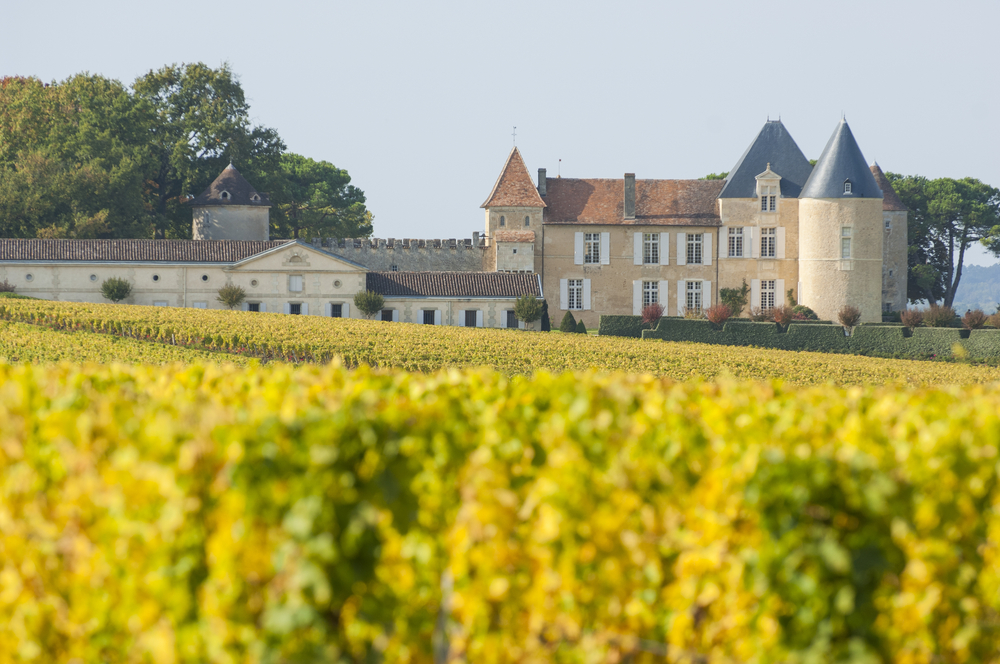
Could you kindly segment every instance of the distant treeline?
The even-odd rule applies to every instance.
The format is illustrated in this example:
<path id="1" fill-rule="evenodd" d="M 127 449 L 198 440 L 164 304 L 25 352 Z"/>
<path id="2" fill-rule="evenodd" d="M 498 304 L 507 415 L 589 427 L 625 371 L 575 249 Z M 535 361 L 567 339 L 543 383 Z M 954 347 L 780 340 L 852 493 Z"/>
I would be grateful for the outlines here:
<path id="1" fill-rule="evenodd" d="M 316 161 L 285 151 L 286 146 L 275 129 L 252 124 L 243 88 L 227 64 L 215 70 L 200 63 L 167 66 L 139 77 L 129 88 L 116 80 L 84 73 L 53 84 L 30 77 L 0 77 L 0 237 L 99 238 L 190 238 L 192 213 L 183 203 L 189 195 L 199 195 L 231 161 L 257 189 L 272 195 L 272 237 L 366 237 L 372 233 L 372 219 L 361 190 L 351 185 L 349 173 L 325 161 Z"/>

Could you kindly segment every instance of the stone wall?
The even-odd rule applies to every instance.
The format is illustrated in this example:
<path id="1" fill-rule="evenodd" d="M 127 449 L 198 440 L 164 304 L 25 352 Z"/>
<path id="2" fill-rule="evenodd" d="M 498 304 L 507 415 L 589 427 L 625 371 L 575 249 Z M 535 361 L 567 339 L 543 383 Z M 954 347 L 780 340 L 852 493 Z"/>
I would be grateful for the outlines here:
<path id="1" fill-rule="evenodd" d="M 485 244 L 475 232 L 472 239 L 382 239 L 374 238 L 354 239 L 318 238 L 311 240 L 314 246 L 364 266 L 373 271 L 449 271 L 468 272 L 484 270 Z"/>
<path id="2" fill-rule="evenodd" d="M 891 311 L 900 311 L 906 308 L 907 298 L 908 257 L 907 234 L 907 211 L 883 211 L 884 234 L 883 245 L 883 277 L 882 296 L 883 308 L 889 305 Z"/>
<path id="3" fill-rule="evenodd" d="M 265 241 L 269 240 L 269 208 L 261 206 L 237 205 L 215 206 L 195 207 L 192 212 L 192 237 L 196 240 L 232 240 Z"/>

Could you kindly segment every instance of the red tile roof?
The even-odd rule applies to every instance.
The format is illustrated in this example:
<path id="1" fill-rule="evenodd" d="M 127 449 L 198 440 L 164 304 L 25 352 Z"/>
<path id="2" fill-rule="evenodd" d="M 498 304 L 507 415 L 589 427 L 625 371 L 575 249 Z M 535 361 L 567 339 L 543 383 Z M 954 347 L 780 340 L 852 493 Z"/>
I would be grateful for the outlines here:
<path id="1" fill-rule="evenodd" d="M 0 261 L 26 261 L 30 260 L 73 261 L 145 262 L 152 261 L 175 262 L 206 262 L 233 263 L 285 244 L 292 240 L 265 241 L 203 240 L 102 239 L 92 240 L 58 239 L 0 239 Z"/>
<path id="2" fill-rule="evenodd" d="M 515 146 L 510 153 L 502 171 L 482 208 L 495 207 L 546 207 L 545 203 L 539 194 L 518 150 Z"/>
<path id="3" fill-rule="evenodd" d="M 544 211 L 543 223 L 655 225 L 720 225 L 717 197 L 725 184 L 725 180 L 636 180 L 636 220 L 624 220 L 624 181 L 620 179 L 587 179 L 547 178 L 545 201 L 548 207 Z"/>
<path id="4" fill-rule="evenodd" d="M 533 243 L 535 239 L 535 235 L 534 231 L 526 230 L 507 230 L 503 231 L 494 231 L 494 240 L 498 242 Z"/>
<path id="5" fill-rule="evenodd" d="M 883 195 L 883 211 L 907 211 L 906 207 L 899 198 L 891 184 L 877 163 L 873 163 L 870 169 Z"/>
<path id="6" fill-rule="evenodd" d="M 466 272 L 367 272 L 367 289 L 377 292 L 386 297 L 497 297 L 514 298 L 529 294 L 541 297 L 539 275 L 531 273 Z"/>

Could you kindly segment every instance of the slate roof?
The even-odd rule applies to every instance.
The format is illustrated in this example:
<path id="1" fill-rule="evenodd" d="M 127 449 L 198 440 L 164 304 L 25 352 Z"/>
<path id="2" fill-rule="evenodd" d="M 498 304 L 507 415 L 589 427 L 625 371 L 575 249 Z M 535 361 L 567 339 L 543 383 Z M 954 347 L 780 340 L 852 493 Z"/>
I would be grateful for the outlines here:
<path id="1" fill-rule="evenodd" d="M 185 203 L 192 206 L 208 206 L 247 205 L 265 207 L 272 207 L 268 194 L 258 193 L 231 163 L 230 163 L 203 193 Z M 221 195 L 223 191 L 228 192 L 230 199 L 223 199 Z M 260 199 L 255 201 L 251 197 L 255 195 Z"/>
<path id="2" fill-rule="evenodd" d="M 882 191 L 879 187 L 846 121 L 841 120 L 823 151 L 802 191 L 800 198 L 829 199 L 852 198 L 883 198 Z M 844 194 L 844 182 L 849 179 L 852 184 L 852 193 Z"/>
<path id="3" fill-rule="evenodd" d="M 870 169 L 874 177 L 876 182 L 883 194 L 883 211 L 907 211 L 906 207 L 899 198 L 891 184 L 877 163 L 873 163 Z"/>
<path id="4" fill-rule="evenodd" d="M 780 120 L 767 122 L 727 176 L 720 198 L 756 198 L 756 176 L 765 171 L 769 162 L 772 171 L 781 176 L 780 189 L 781 196 L 792 198 L 799 197 L 801 191 L 812 171 L 811 165 Z"/>
<path id="5" fill-rule="evenodd" d="M 636 219 L 624 219 L 624 179 L 591 179 L 547 178 L 545 200 L 547 204 L 543 217 L 544 223 L 639 225 L 721 225 L 716 199 L 726 182 L 718 180 L 636 180 Z"/>
<path id="6" fill-rule="evenodd" d="M 525 230 L 507 230 L 503 231 L 494 231 L 494 240 L 498 242 L 513 242 L 517 243 L 534 242 L 535 238 L 535 231 Z"/>
<path id="7" fill-rule="evenodd" d="M 290 240 L 266 241 L 201 240 L 106 239 L 86 240 L 64 239 L 0 239 L 0 261 L 71 261 L 148 262 L 153 261 L 207 263 L 233 263 L 294 241 Z"/>
<path id="8" fill-rule="evenodd" d="M 541 297 L 541 289 L 538 275 L 532 273 L 474 272 L 367 272 L 367 289 L 379 293 L 385 297 L 497 297 L 514 298 L 529 294 Z"/>
<path id="9" fill-rule="evenodd" d="M 482 204 L 481 208 L 496 207 L 545 207 L 546 203 L 542 199 L 537 190 L 526 167 L 518 149 L 514 147 L 511 151 L 503 168 L 487 200 Z"/>

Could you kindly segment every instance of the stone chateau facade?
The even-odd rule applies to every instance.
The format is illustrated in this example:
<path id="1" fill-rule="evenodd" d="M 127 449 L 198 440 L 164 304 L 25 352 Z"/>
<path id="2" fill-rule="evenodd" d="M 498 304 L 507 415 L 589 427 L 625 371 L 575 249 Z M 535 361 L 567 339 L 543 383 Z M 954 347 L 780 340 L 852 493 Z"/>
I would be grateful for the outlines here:
<path id="1" fill-rule="evenodd" d="M 367 288 L 387 298 L 382 320 L 467 326 L 514 327 L 513 305 L 516 298 L 529 293 L 547 299 L 554 324 L 568 310 L 592 329 L 602 314 L 639 314 L 645 305 L 659 301 L 671 316 L 717 304 L 719 289 L 750 285 L 752 307 L 768 308 L 785 302 L 788 292 L 824 319 L 834 319 L 844 303 L 860 307 L 863 321 L 880 321 L 882 312 L 906 307 L 907 212 L 877 164 L 868 166 L 846 122 L 841 121 L 813 167 L 780 121 L 768 121 L 724 180 L 643 180 L 628 172 L 622 179 L 549 178 L 542 167 L 533 181 L 517 147 L 511 151 L 485 203 L 485 232 L 464 240 L 356 239 L 270 240 L 268 195 L 256 192 L 231 164 L 201 195 L 191 200 L 194 240 L 0 240 L 0 274 L 29 296 L 76 301 L 102 301 L 99 284 L 109 276 L 125 276 L 134 284 L 129 303 L 219 309 L 215 294 L 226 282 L 242 286 L 248 294 L 245 310 L 360 318 L 352 305 L 354 294 Z"/>

